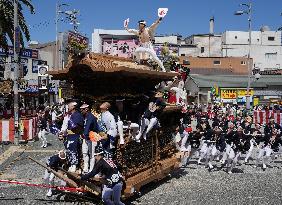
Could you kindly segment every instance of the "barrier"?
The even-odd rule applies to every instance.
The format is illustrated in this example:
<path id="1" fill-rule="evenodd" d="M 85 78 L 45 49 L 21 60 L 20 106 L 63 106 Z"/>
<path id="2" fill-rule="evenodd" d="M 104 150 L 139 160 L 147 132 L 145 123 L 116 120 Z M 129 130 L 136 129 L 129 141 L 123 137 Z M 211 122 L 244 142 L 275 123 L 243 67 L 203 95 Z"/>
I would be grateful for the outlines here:
<path id="1" fill-rule="evenodd" d="M 21 119 L 21 123 L 23 126 L 22 134 L 21 135 L 19 140 L 22 141 L 27 141 L 35 139 L 37 135 L 37 117 L 33 117 L 31 118 Z M 10 119 L 6 119 L 0 120 L 0 142 L 9 142 L 13 143 L 14 141 L 14 119 L 12 118 Z"/>
<path id="2" fill-rule="evenodd" d="M 14 113 L 13 114 L 13 110 L 1 110 L 0 113 L 0 120 L 1 118 L 4 119 L 8 119 L 12 118 Z M 37 114 L 36 110 L 19 110 L 19 113 L 21 117 L 36 116 Z"/>
<path id="3" fill-rule="evenodd" d="M 278 111 L 254 111 L 253 116 L 254 122 L 257 123 L 261 124 L 265 124 L 269 123 L 269 119 L 272 118 L 273 118 L 275 122 L 282 126 L 282 112 Z"/>
<path id="4" fill-rule="evenodd" d="M 8 120 L 0 120 L 0 141 L 3 142 L 14 142 L 14 120 L 12 119 Z"/>

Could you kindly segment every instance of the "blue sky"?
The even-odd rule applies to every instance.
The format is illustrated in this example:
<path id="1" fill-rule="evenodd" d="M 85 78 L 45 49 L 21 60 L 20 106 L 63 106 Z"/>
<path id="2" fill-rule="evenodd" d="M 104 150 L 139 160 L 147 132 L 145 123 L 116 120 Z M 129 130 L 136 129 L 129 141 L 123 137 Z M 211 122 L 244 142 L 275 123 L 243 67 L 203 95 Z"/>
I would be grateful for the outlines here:
<path id="1" fill-rule="evenodd" d="M 185 37 L 192 34 L 209 32 L 209 17 L 215 16 L 215 32 L 218 33 L 228 30 L 247 30 L 247 16 L 234 16 L 234 11 L 240 9 L 239 4 L 249 2 L 238 0 L 138 0 L 81 0 L 32 0 L 37 14 L 32 15 L 26 12 L 27 23 L 30 25 L 31 39 L 42 43 L 55 40 L 55 6 L 57 1 L 61 3 L 67 3 L 71 5 L 65 9 L 76 9 L 80 10 L 80 14 L 79 18 L 81 23 L 79 30 L 91 38 L 91 34 L 94 28 L 113 29 L 123 29 L 123 20 L 130 17 L 130 22 L 129 27 L 136 27 L 136 22 L 141 19 L 145 19 L 149 23 L 153 22 L 157 17 L 157 10 L 160 6 L 169 8 L 168 14 L 157 30 L 157 34 L 174 34 L 178 33 Z M 282 16 L 279 15 L 282 11 L 282 0 L 252 0 L 253 6 L 253 29 L 257 30 L 263 25 L 268 25 L 271 29 L 275 30 L 282 25 Z M 64 31 L 72 28 L 68 23 L 60 23 L 59 31 Z"/>

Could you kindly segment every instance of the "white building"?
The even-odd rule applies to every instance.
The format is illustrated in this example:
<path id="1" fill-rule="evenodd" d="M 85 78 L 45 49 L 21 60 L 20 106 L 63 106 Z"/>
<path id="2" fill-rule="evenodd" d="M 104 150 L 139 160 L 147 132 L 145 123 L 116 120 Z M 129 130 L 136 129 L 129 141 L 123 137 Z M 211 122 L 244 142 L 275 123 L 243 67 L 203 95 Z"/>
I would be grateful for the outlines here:
<path id="1" fill-rule="evenodd" d="M 133 34 L 130 33 L 125 30 L 110 30 L 98 29 L 94 29 L 94 31 L 92 34 L 92 52 L 97 53 L 101 53 L 113 55 L 124 56 L 131 56 L 133 51 L 136 47 L 138 43 L 137 44 L 138 37 Z"/>
<path id="2" fill-rule="evenodd" d="M 222 40 L 222 36 L 219 34 L 197 34 L 186 38 L 185 40 L 186 44 L 192 46 L 184 51 L 181 51 L 182 56 L 204 57 L 221 57 L 222 49 L 221 51 Z"/>
<path id="3" fill-rule="evenodd" d="M 281 35 L 281 31 L 270 31 L 264 27 L 261 31 L 252 31 L 251 38 L 251 48 L 249 45 L 249 32 L 239 31 L 227 31 L 223 33 L 222 40 L 222 53 L 223 57 L 237 57 L 248 56 L 249 48 L 250 48 L 250 56 L 253 60 L 254 63 L 253 68 L 259 69 L 263 71 L 264 70 L 274 70 L 281 69 L 282 63 L 282 56 Z"/>

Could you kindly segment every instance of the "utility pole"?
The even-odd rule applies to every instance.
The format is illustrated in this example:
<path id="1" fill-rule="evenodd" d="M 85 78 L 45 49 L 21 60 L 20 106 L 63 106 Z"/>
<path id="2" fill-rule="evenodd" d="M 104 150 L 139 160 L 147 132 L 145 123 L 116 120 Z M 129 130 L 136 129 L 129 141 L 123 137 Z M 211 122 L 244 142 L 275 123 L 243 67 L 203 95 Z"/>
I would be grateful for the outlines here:
<path id="1" fill-rule="evenodd" d="M 252 3 L 245 4 L 244 2 L 244 4 L 240 4 L 240 6 L 244 6 L 248 9 L 244 10 L 240 10 L 235 12 L 235 15 L 240 15 L 247 14 L 248 16 L 248 24 L 249 42 L 248 59 L 248 82 L 247 86 L 246 103 L 246 108 L 249 112 L 251 106 L 249 105 L 251 104 L 250 101 L 251 96 L 250 95 L 250 89 L 251 81 L 252 71 L 251 54 L 251 43 L 252 23 L 251 25 L 252 19 Z"/>
<path id="2" fill-rule="evenodd" d="M 60 38 L 60 43 L 59 41 L 58 34 L 59 18 L 60 16 L 59 15 L 64 13 L 65 12 L 61 10 L 62 5 L 63 6 L 69 6 L 69 5 L 64 3 L 60 4 L 57 1 L 56 6 L 56 17 L 55 21 L 56 33 L 55 54 L 55 68 L 60 69 L 64 69 L 61 66 L 61 48 L 59 48 L 59 42 L 61 45 L 61 39 L 63 38 Z"/>
<path id="3" fill-rule="evenodd" d="M 19 102 L 18 85 L 19 63 L 20 43 L 20 31 L 18 23 L 18 0 L 14 0 L 14 80 L 13 78 L 14 83 L 13 87 L 14 97 L 14 135 L 15 133 L 14 143 L 15 145 L 19 145 L 20 130 L 19 129 L 19 107 L 18 100 Z"/>

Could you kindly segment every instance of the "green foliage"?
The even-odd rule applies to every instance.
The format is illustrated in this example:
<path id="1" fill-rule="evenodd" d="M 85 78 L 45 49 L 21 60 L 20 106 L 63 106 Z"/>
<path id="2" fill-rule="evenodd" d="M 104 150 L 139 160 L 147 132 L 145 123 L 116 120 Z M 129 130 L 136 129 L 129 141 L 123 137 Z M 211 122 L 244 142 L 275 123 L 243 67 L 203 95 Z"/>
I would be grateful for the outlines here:
<path id="1" fill-rule="evenodd" d="M 0 46 L 7 49 L 9 40 L 13 43 L 14 29 L 14 25 L 13 21 L 14 17 L 14 0 L 0 0 Z M 21 46 L 24 47 L 24 37 L 28 42 L 30 39 L 30 33 L 23 14 L 23 6 L 25 6 L 29 9 L 32 14 L 34 13 L 34 8 L 32 4 L 31 5 L 31 0 L 19 0 L 18 7 L 18 18 L 20 30 L 20 38 Z"/>

